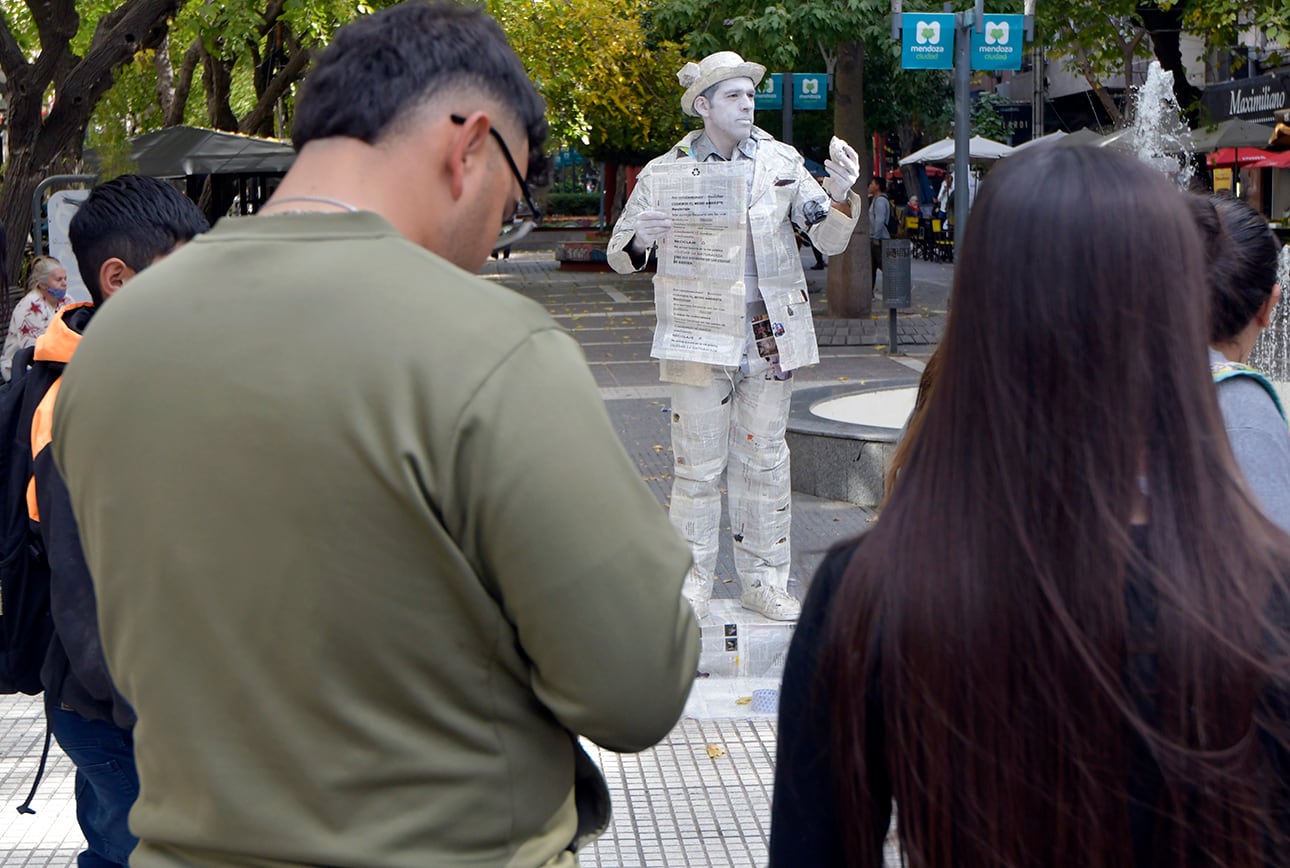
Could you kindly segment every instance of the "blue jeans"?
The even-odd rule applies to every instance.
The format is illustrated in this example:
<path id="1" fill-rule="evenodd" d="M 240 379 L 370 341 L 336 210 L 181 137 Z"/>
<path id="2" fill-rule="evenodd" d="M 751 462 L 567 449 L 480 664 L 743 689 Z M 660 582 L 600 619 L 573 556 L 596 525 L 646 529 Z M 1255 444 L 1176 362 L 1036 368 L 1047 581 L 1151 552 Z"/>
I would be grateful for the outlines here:
<path id="1" fill-rule="evenodd" d="M 52 733 L 76 767 L 75 790 L 78 821 L 89 847 L 78 856 L 78 868 L 103 868 L 107 866 L 125 866 L 138 840 L 129 830 L 127 822 L 128 814 L 139 793 L 139 782 L 134 759 L 132 734 L 106 721 L 88 720 L 71 710 L 49 704 L 46 710 Z"/>

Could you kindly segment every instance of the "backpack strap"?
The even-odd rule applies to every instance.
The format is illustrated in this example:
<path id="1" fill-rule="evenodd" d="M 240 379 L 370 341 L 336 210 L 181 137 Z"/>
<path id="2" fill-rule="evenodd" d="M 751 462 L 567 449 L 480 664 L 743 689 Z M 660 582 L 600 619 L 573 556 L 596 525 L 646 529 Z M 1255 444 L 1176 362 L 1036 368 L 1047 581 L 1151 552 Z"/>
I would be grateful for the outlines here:
<path id="1" fill-rule="evenodd" d="M 31 788 L 23 804 L 15 808 L 19 814 L 29 814 L 33 815 L 37 812 L 30 807 L 44 774 L 50 749 L 52 734 L 47 715 L 46 722 L 44 744 L 37 772 Z"/>
<path id="2" fill-rule="evenodd" d="M 1211 363 L 1211 374 L 1216 385 L 1235 377 L 1248 377 L 1253 379 L 1262 386 L 1272 400 L 1284 422 L 1288 418 L 1279 396 L 1272 382 L 1263 374 L 1255 368 L 1241 363 L 1228 360 L 1220 362 Z"/>

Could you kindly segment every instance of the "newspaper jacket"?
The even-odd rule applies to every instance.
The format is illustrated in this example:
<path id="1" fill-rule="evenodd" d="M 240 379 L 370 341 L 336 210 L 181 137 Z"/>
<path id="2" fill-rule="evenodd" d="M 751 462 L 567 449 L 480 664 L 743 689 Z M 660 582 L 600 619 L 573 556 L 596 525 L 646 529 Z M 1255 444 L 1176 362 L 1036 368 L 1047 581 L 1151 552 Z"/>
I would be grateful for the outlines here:
<path id="1" fill-rule="evenodd" d="M 779 142 L 756 126 L 750 137 L 756 143 L 754 173 L 749 200 L 748 219 L 757 265 L 759 290 L 771 320 L 775 325 L 780 367 L 786 371 L 818 363 L 818 351 L 805 279 L 793 226 L 803 229 L 817 249 L 830 256 L 845 251 L 861 212 L 861 199 L 853 192 L 848 196 L 852 217 L 832 207 L 829 196 L 806 170 L 803 157 L 792 147 Z M 645 267 L 643 258 L 638 266 L 625 248 L 634 236 L 636 221 L 641 212 L 655 208 L 651 178 L 657 166 L 694 159 L 694 145 L 704 132 L 700 130 L 690 133 L 666 153 L 651 161 L 640 173 L 636 185 L 616 224 L 608 248 L 608 262 L 618 273 L 629 273 Z"/>

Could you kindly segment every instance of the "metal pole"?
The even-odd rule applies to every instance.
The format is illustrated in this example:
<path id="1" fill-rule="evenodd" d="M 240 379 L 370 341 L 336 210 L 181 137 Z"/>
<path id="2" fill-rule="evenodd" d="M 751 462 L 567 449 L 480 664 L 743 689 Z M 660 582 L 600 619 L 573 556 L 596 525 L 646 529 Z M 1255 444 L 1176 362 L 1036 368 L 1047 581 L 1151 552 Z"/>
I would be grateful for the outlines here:
<path id="1" fill-rule="evenodd" d="M 1038 138 L 1044 135 L 1045 129 L 1044 81 L 1045 75 L 1045 58 L 1043 45 L 1035 41 L 1032 45 L 1032 74 L 1033 78 L 1032 99 L 1032 138 Z"/>
<path id="2" fill-rule="evenodd" d="M 955 150 L 954 241 L 956 253 L 960 251 L 968 216 L 969 179 L 970 127 L 970 81 L 971 37 L 974 14 L 971 10 L 958 13 L 956 19 L 957 31 L 955 43 Z"/>
<path id="3" fill-rule="evenodd" d="M 888 354 L 896 354 L 898 350 L 897 319 L 897 309 L 893 307 L 889 309 L 889 331 Z"/>
<path id="4" fill-rule="evenodd" d="M 793 115 L 792 106 L 794 91 L 794 77 L 792 72 L 786 72 L 783 77 L 783 128 L 781 142 L 792 145 L 792 127 Z"/>

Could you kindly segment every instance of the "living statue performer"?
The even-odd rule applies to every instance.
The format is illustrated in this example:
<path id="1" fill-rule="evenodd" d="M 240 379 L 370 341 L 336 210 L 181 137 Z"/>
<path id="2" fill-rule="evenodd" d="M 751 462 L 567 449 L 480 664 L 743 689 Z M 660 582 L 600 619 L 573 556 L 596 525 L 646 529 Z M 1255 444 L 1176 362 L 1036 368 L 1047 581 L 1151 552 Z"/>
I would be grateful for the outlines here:
<path id="1" fill-rule="evenodd" d="M 789 453 L 785 437 L 794 370 L 819 362 L 804 272 L 793 233 L 796 225 L 823 254 L 844 252 L 861 211 L 861 200 L 851 189 L 859 175 L 859 157 L 843 140 L 833 138 L 822 184 L 810 176 L 800 153 L 753 125 L 754 95 L 766 68 L 723 50 L 680 69 L 681 109 L 704 124 L 644 168 L 608 243 L 608 263 L 621 274 L 644 269 L 652 249 L 659 245 L 659 275 L 655 281 L 659 315 L 652 355 L 661 359 L 661 378 L 671 386 L 674 479 L 670 509 L 671 522 L 691 545 L 694 560 L 683 591 L 699 618 L 706 616 L 713 586 L 721 510 L 720 477 L 727 468 L 731 527 L 743 606 L 775 620 L 796 620 L 801 603 L 789 593 L 791 501 Z M 722 260 L 703 245 L 702 232 L 687 216 L 717 193 L 704 179 L 709 175 L 731 177 L 720 164 L 732 165 L 744 183 L 734 201 L 734 244 L 725 246 L 726 267 L 734 270 L 734 281 L 708 280 L 721 271 L 719 262 L 693 279 L 677 278 L 678 248 L 668 247 L 682 233 L 687 250 L 704 249 L 700 259 Z"/>

